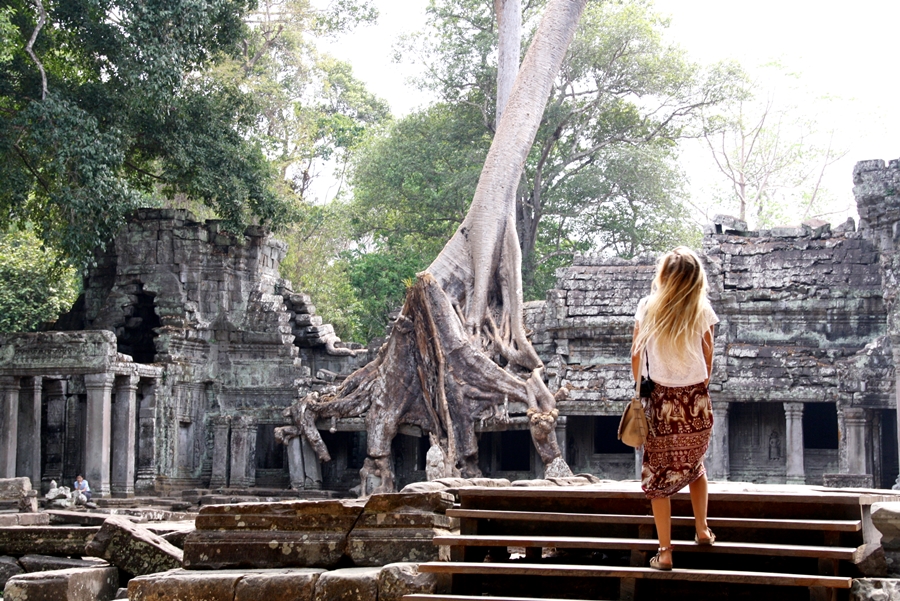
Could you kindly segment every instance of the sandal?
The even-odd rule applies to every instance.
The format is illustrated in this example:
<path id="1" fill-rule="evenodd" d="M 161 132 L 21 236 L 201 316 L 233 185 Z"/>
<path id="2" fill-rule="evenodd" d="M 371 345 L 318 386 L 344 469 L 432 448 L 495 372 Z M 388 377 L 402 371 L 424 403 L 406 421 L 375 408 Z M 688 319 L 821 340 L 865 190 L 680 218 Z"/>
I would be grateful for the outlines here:
<path id="1" fill-rule="evenodd" d="M 673 548 L 671 544 L 670 546 L 664 547 L 659 547 L 658 552 L 650 561 L 650 567 L 653 569 L 663 571 L 670 571 L 673 569 L 673 565 L 671 562 L 667 563 L 660 562 L 660 553 L 671 550 Z"/>
<path id="2" fill-rule="evenodd" d="M 711 546 L 715 543 L 716 539 L 715 535 L 711 529 L 707 528 L 710 536 L 707 538 L 699 538 L 699 534 L 695 534 L 694 540 L 696 544 L 703 546 Z"/>

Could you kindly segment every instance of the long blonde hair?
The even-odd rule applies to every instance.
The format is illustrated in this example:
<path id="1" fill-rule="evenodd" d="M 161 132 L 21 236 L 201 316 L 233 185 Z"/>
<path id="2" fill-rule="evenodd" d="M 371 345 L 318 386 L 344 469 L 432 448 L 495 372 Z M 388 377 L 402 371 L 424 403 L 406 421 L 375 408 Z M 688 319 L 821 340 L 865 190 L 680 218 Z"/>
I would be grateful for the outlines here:
<path id="1" fill-rule="evenodd" d="M 704 318 L 705 309 L 708 304 L 707 294 L 708 288 L 706 273 L 697 255 L 686 247 L 680 246 L 665 254 L 658 262 L 656 273 L 646 305 L 646 310 L 632 348 L 633 355 L 645 349 L 649 340 L 653 337 L 658 353 L 684 363 L 702 356 L 700 346 L 695 342 L 707 324 Z"/>

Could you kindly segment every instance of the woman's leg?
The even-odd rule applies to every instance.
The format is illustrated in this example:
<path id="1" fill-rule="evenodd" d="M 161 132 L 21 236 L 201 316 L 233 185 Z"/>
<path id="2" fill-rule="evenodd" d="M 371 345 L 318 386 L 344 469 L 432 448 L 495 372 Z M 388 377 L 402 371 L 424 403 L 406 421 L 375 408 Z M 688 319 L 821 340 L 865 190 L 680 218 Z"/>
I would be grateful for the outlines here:
<path id="1" fill-rule="evenodd" d="M 705 474 L 689 485 L 691 501 L 695 520 L 695 527 L 698 539 L 706 539 L 710 538 L 712 534 L 708 527 L 707 520 L 708 492 L 708 482 Z"/>
<path id="2" fill-rule="evenodd" d="M 659 561 L 663 564 L 672 564 L 671 535 L 671 505 L 669 497 L 651 499 L 651 507 L 658 535 L 659 547 L 668 549 L 659 553 Z"/>

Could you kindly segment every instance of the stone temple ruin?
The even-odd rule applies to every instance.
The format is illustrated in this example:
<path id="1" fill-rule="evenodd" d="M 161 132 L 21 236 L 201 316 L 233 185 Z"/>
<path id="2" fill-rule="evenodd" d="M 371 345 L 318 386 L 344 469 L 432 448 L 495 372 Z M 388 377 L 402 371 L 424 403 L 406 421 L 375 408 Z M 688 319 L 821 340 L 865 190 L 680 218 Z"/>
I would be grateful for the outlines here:
<path id="1" fill-rule="evenodd" d="M 195 489 L 295 489 L 297 495 L 315 497 L 320 489 L 344 494 L 359 483 L 359 470 L 367 456 L 364 418 L 348 418 L 317 424 L 334 460 L 321 465 L 307 443 L 297 436 L 280 445 L 274 428 L 289 424 L 289 406 L 309 392 L 332 386 L 372 357 L 365 348 L 340 342 L 306 296 L 278 275 L 286 247 L 263 230 L 250 227 L 241 238 L 222 233 L 215 221 L 200 222 L 185 210 L 139 210 L 88 273 L 77 305 L 48 332 L 0 336 L 0 477 L 26 476 L 46 490 L 51 480 L 68 483 L 83 472 L 98 496 L 160 495 Z M 895 364 L 900 360 L 896 301 L 900 253 L 895 247 L 900 227 L 900 161 L 858 163 L 853 175 L 860 220 L 833 227 L 823 222 L 753 232 L 735 218 L 717 217 L 704 234 L 703 255 L 710 278 L 712 303 L 719 316 L 712 390 L 716 425 L 707 465 L 712 479 L 774 483 L 799 483 L 891 488 L 899 473 Z M 647 293 L 654 268 L 652 256 L 630 260 L 578 256 L 571 267 L 558 271 L 558 283 L 544 301 L 527 304 L 527 320 L 552 390 L 567 389 L 567 398 L 558 403 L 557 437 L 573 470 L 609 479 L 635 479 L 640 457 L 616 440 L 615 431 L 624 401 L 631 395 L 629 352 L 634 312 L 639 298 Z M 506 423 L 474 424 L 479 437 L 479 466 L 484 476 L 511 479 L 540 477 L 541 463 L 532 445 L 525 416 L 512 416 Z M 408 427 L 392 443 L 398 487 L 426 478 L 427 435 Z"/>

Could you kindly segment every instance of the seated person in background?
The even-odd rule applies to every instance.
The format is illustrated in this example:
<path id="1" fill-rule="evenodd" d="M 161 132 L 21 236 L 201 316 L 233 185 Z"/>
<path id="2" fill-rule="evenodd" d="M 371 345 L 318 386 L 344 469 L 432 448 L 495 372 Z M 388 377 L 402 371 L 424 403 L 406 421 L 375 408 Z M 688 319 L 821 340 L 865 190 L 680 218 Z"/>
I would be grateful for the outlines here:
<path id="1" fill-rule="evenodd" d="M 76 478 L 74 485 L 74 490 L 82 494 L 86 497 L 87 501 L 90 501 L 92 495 L 88 481 L 86 480 L 79 474 Z"/>

